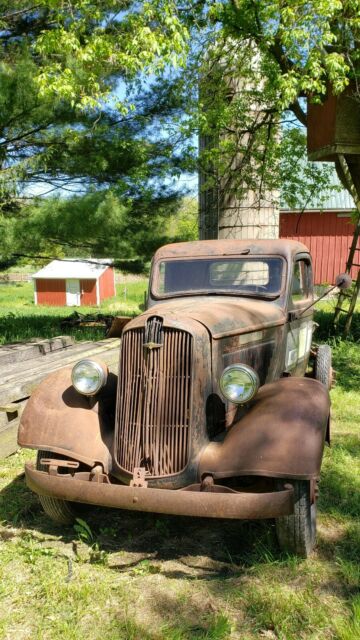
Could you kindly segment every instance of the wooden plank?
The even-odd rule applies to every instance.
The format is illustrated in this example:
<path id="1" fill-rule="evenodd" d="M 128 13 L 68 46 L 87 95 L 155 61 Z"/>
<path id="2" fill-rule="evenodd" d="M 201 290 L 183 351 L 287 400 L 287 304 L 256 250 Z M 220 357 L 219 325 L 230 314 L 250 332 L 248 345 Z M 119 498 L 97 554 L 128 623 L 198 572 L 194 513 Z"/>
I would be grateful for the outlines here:
<path id="1" fill-rule="evenodd" d="M 47 371 L 45 375 L 38 375 L 31 379 L 27 378 L 27 379 L 20 380 L 15 384 L 11 383 L 4 386 L 1 390 L 0 394 L 0 398 L 15 394 L 24 399 L 30 396 L 43 379 L 47 377 L 50 372 Z M 111 363 L 110 370 L 116 372 L 116 362 L 114 357 L 114 362 Z M 59 366 L 55 368 L 54 367 L 53 372 L 63 367 Z"/>
<path id="2" fill-rule="evenodd" d="M 11 422 L 8 427 L 4 430 L 0 432 L 0 460 L 10 455 L 16 451 L 20 447 L 17 443 L 17 435 L 19 423 L 19 420 L 14 420 L 16 421 Z"/>
<path id="3" fill-rule="evenodd" d="M 20 379 L 26 378 L 30 378 L 36 373 L 41 372 L 45 375 L 57 369 L 71 365 L 81 359 L 94 357 L 103 358 L 103 354 L 114 349 L 114 345 L 102 345 L 95 348 L 90 343 L 85 347 L 78 349 L 69 349 L 64 353 L 58 354 L 54 354 L 50 357 L 33 360 L 31 364 L 25 362 L 19 373 L 19 367 L 12 367 L 2 375 L 2 386 L 3 386 L 13 381 L 16 382 Z M 3 402 L 0 389 L 0 403 Z M 116 345 L 117 350 L 120 347 Z M 20 396 L 16 396 L 16 400 Z"/>
<path id="4" fill-rule="evenodd" d="M 95 342 L 88 341 L 83 343 L 79 343 L 68 349 L 49 354 L 45 358 L 41 357 L 22 363 L 21 368 L 21 373 L 20 375 L 18 363 L 6 367 L 6 370 L 1 373 L 1 377 L 3 385 L 12 380 L 16 381 L 19 377 L 19 375 L 23 376 L 30 375 L 34 372 L 43 371 L 51 372 L 60 362 L 60 366 L 64 366 L 84 357 L 96 356 L 101 357 L 101 354 L 116 347 L 119 348 L 119 339 L 112 339 Z M 1 398 L 0 403 L 3 402 Z"/>
<path id="5" fill-rule="evenodd" d="M 110 342 L 118 342 L 117 347 L 109 346 L 108 350 L 102 347 L 81 352 L 80 357 L 78 352 L 69 356 L 67 352 L 66 357 L 52 361 L 48 360 L 46 366 L 40 366 L 25 372 L 18 373 L 17 376 L 12 376 L 4 382 L 0 389 L 0 404 L 11 402 L 15 399 L 23 399 L 30 396 L 39 383 L 48 375 L 54 371 L 73 364 L 83 357 L 99 357 L 109 366 L 112 371 L 117 371 L 117 367 L 119 355 L 119 340 Z"/>
<path id="6" fill-rule="evenodd" d="M 44 340 L 34 340 L 23 343 L 17 343 L 0 346 L 0 368 L 8 364 L 12 365 L 15 363 L 22 362 L 60 350 L 68 348 L 74 344 L 74 339 L 70 336 L 57 336 L 53 338 Z"/>

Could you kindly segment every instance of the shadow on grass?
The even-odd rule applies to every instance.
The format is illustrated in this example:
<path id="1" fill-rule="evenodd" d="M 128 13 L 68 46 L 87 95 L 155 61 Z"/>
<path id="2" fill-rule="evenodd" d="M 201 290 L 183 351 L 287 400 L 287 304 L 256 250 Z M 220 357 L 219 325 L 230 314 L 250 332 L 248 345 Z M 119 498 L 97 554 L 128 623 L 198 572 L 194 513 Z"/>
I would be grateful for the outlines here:
<path id="1" fill-rule="evenodd" d="M 335 329 L 333 325 L 335 306 L 332 308 L 321 309 L 316 309 L 314 315 L 314 320 L 319 324 L 314 337 L 317 342 L 322 341 L 326 342 L 333 339 L 344 339 L 344 329 L 346 317 L 344 313 L 340 315 L 338 327 Z M 360 341 L 360 310 L 356 310 L 353 314 L 351 328 L 349 333 L 348 340 L 356 342 Z"/>
<path id="2" fill-rule="evenodd" d="M 318 621 L 314 612 L 317 606 L 323 618 L 329 613 L 319 594 L 334 595 L 349 606 L 359 587 L 360 528 L 356 524 L 343 528 L 335 540 L 320 539 L 316 558 L 332 562 L 335 570 L 328 581 L 320 580 L 315 597 L 310 587 L 312 562 L 303 566 L 303 561 L 281 553 L 276 545 L 274 521 L 246 522 L 178 517 L 89 507 L 81 516 L 87 523 L 99 548 L 106 554 L 108 562 L 106 570 L 144 580 L 136 583 L 147 595 L 149 610 L 162 624 L 161 630 L 154 631 L 151 619 L 145 624 L 140 623 L 132 608 L 127 612 L 112 612 L 103 636 L 112 638 L 111 631 L 130 640 L 146 639 L 151 640 L 228 639 L 231 629 L 229 619 L 223 613 L 227 600 L 240 603 L 239 630 L 246 624 L 247 628 L 267 629 L 291 640 L 300 638 L 305 623 L 313 627 Z M 73 528 L 53 524 L 42 511 L 36 496 L 26 487 L 24 477 L 17 478 L 0 493 L 0 518 L 9 528 L 4 528 L 3 533 L 15 531 L 14 535 L 28 535 L 30 531 L 39 532 L 45 536 L 56 536 L 61 543 L 69 545 L 78 536 Z M 334 490 L 342 480 L 341 476 L 325 474 L 322 487 L 325 491 L 321 511 L 325 516 Z M 355 509 L 355 498 L 349 483 L 337 507 L 339 514 L 348 515 Z M 161 577 L 178 581 L 176 588 L 151 580 L 151 575 L 161 573 Z M 279 606 L 278 597 L 283 599 Z"/>
<path id="3" fill-rule="evenodd" d="M 259 562 L 276 562 L 284 560 L 286 556 L 279 550 L 276 541 L 274 521 L 245 521 L 223 520 L 170 516 L 85 506 L 80 515 L 88 524 L 100 548 L 108 553 L 127 552 L 164 561 L 175 560 L 181 563 L 173 569 L 162 571 L 163 575 L 175 578 L 197 579 L 199 573 L 204 580 L 232 576 L 240 571 L 240 567 L 247 567 Z M 44 514 L 37 497 L 26 486 L 24 476 L 19 476 L 0 492 L 0 520 L 6 525 L 58 536 L 66 543 L 77 537 L 73 527 L 55 524 Z M 324 469 L 321 485 L 320 512 L 325 515 L 357 517 L 360 511 L 360 497 L 356 487 L 356 479 L 342 473 L 336 469 Z M 122 558 L 121 562 L 113 564 L 112 569 L 122 572 L 138 564 L 138 559 L 127 562 Z M 195 575 L 191 576 L 191 569 L 195 569 Z"/>
<path id="4" fill-rule="evenodd" d="M 250 565 L 255 562 L 279 555 L 275 538 L 274 523 L 270 521 L 238 521 L 169 516 L 86 506 L 80 516 L 88 523 L 96 541 L 103 550 L 109 553 L 123 552 L 150 555 L 158 560 L 178 560 L 187 556 L 184 577 L 190 578 L 189 569 L 201 570 L 201 577 L 211 579 L 220 575 L 232 575 L 239 565 Z M 77 536 L 73 528 L 54 524 L 43 512 L 37 497 L 26 486 L 24 476 L 19 476 L 5 487 L 0 493 L 0 520 L 5 525 L 33 530 L 41 533 L 60 536 L 65 543 Z M 130 567 L 122 562 L 113 566 L 114 570 L 125 571 Z M 214 563 L 205 562 L 203 567 L 193 558 L 207 558 Z M 178 566 L 173 577 L 180 577 L 181 571 Z"/>

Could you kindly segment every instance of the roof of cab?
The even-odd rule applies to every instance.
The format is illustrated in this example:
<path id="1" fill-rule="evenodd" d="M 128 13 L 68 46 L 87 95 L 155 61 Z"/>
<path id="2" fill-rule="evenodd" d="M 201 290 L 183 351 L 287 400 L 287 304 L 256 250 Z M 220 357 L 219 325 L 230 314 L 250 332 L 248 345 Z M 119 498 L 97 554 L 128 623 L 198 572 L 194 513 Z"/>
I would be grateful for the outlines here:
<path id="1" fill-rule="evenodd" d="M 282 256 L 288 260 L 292 260 L 297 253 L 309 253 L 308 248 L 303 244 L 297 241 L 284 239 L 262 240 L 235 240 L 231 239 L 225 240 L 207 240 L 175 243 L 166 245 L 160 248 L 155 254 L 155 259 L 187 257 L 203 257 L 240 255 L 243 254 L 251 256 L 254 255 L 278 255 Z"/>

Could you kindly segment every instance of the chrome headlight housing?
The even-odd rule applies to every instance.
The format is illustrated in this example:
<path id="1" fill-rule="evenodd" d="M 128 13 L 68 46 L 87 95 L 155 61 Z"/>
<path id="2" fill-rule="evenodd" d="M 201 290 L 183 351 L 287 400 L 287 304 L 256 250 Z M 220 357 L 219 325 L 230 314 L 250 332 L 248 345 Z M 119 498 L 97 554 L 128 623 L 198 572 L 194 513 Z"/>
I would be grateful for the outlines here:
<path id="1" fill-rule="evenodd" d="M 106 384 L 108 371 L 107 366 L 94 360 L 84 359 L 75 364 L 72 370 L 71 379 L 72 377 L 72 383 L 75 389 L 80 393 L 87 396 L 92 396 L 98 393 L 102 387 Z"/>
<path id="2" fill-rule="evenodd" d="M 260 385 L 259 377 L 255 370 L 249 366 L 244 364 L 233 364 L 224 369 L 220 379 L 220 386 L 221 392 L 225 398 L 231 402 L 238 404 L 243 404 L 251 400 L 257 392 Z"/>

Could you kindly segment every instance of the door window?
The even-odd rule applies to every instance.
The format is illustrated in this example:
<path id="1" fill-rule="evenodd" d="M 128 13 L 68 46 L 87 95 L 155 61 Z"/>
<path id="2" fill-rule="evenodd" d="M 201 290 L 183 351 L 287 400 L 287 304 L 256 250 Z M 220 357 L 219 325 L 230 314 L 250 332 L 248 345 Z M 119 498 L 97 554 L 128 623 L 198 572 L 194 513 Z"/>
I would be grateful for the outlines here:
<path id="1" fill-rule="evenodd" d="M 291 294 L 292 302 L 297 302 L 308 299 L 312 295 L 311 272 L 311 267 L 310 263 L 306 260 L 298 260 L 294 266 L 293 276 L 291 290 Z"/>

